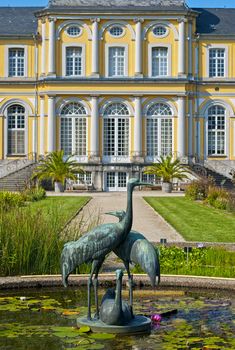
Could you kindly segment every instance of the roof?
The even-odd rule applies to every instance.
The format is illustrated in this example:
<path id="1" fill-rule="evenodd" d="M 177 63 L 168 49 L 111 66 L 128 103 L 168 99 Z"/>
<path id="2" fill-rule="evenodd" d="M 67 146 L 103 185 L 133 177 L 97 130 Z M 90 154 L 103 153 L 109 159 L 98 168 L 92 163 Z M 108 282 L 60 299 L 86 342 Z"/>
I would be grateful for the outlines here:
<path id="1" fill-rule="evenodd" d="M 43 9 L 39 7 L 0 7 L 0 35 L 12 35 L 16 36 L 29 35 L 36 34 L 37 30 L 37 19 L 34 14 L 37 11 Z"/>
<path id="2" fill-rule="evenodd" d="M 235 35 L 235 24 L 234 26 L 235 18 L 235 8 L 197 8 L 193 10 L 197 10 L 200 14 L 197 18 L 197 32 L 201 34 L 214 35 L 214 36 L 221 35 Z"/>
<path id="3" fill-rule="evenodd" d="M 96 6 L 103 8 L 125 8 L 129 9 L 134 8 L 155 8 L 159 10 L 171 10 L 178 9 L 184 10 L 187 8 L 184 0 L 49 0 L 49 8 L 58 7 L 68 7 L 87 8 Z"/>

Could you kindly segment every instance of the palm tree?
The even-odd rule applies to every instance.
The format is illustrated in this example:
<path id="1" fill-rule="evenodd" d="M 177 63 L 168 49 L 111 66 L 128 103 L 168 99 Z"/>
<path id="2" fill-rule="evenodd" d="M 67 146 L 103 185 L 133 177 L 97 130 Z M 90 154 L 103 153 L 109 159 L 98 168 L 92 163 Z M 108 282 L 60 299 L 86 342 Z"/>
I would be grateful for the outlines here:
<path id="1" fill-rule="evenodd" d="M 45 158 L 41 160 L 39 165 L 36 168 L 32 177 L 41 180 L 51 178 L 55 186 L 55 192 L 63 192 L 66 179 L 76 180 L 79 173 L 84 173 L 84 171 L 79 165 L 76 161 L 71 159 L 73 156 L 64 157 L 64 150 L 59 151 L 55 151 L 48 154 Z"/>
<path id="2" fill-rule="evenodd" d="M 174 160 L 172 155 L 165 156 L 167 157 L 160 156 L 160 160 L 158 163 L 154 163 L 150 166 L 147 167 L 144 172 L 146 174 L 151 174 L 156 175 L 156 176 L 161 178 L 163 182 L 163 186 L 162 187 L 165 192 L 171 192 L 172 188 L 172 182 L 173 178 L 181 180 L 188 178 L 187 173 L 190 173 L 181 163 L 179 158 L 178 158 Z"/>

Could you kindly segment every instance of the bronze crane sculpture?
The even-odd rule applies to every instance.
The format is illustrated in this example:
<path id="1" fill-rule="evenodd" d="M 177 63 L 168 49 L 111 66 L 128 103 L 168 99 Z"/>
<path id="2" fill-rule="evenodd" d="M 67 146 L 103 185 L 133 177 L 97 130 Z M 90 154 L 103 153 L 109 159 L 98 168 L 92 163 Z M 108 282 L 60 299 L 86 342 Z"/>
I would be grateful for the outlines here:
<path id="1" fill-rule="evenodd" d="M 131 309 L 133 306 L 133 291 L 132 287 L 133 285 L 132 276 L 130 272 L 130 263 L 139 264 L 142 269 L 148 274 L 152 287 L 156 287 L 156 277 L 158 277 L 158 285 L 160 282 L 160 269 L 159 254 L 152 245 L 141 233 L 131 230 L 124 240 L 120 245 L 113 249 L 114 253 L 122 260 L 125 266 L 128 275 L 130 292 L 130 303 Z M 105 214 L 116 216 L 121 221 L 125 215 L 125 211 L 116 211 L 108 212 Z"/>
<path id="2" fill-rule="evenodd" d="M 125 214 L 119 222 L 100 225 L 83 235 L 79 240 L 69 242 L 65 244 L 61 255 L 61 260 L 62 280 L 65 287 L 67 286 L 68 278 L 69 274 L 77 267 L 84 263 L 92 262 L 91 272 L 88 281 L 88 313 L 87 318 L 91 320 L 91 293 L 92 279 L 94 274 L 94 281 L 93 279 L 95 296 L 96 316 L 99 319 L 98 295 L 98 277 L 99 271 L 107 254 L 114 250 L 121 242 L 125 240 L 132 227 L 133 215 L 133 210 L 132 197 L 133 191 L 136 186 L 152 186 L 152 184 L 141 182 L 139 179 L 133 178 L 128 181 L 127 188 L 127 208 Z"/>

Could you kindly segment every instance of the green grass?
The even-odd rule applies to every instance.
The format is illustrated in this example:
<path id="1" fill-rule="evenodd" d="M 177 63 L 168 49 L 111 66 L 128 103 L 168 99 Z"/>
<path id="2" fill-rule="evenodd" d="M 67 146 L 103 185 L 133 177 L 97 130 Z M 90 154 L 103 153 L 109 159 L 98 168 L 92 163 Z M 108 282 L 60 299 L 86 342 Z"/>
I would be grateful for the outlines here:
<path id="1" fill-rule="evenodd" d="M 179 197 L 181 198 L 176 197 L 172 198 L 166 197 L 159 198 L 153 197 L 145 197 L 144 199 L 170 224 L 188 241 L 207 242 L 235 242 L 235 216 L 224 211 L 211 208 L 201 203 L 191 201 L 185 198 Z"/>
<path id="2" fill-rule="evenodd" d="M 62 226 L 66 224 L 82 207 L 88 203 L 91 198 L 91 197 L 86 196 L 82 197 L 77 196 L 75 197 L 69 196 L 53 197 L 51 196 L 37 202 L 33 202 L 29 204 L 32 209 L 36 211 L 40 209 L 43 215 L 51 215 L 54 211 L 58 211 L 59 213 Z"/>

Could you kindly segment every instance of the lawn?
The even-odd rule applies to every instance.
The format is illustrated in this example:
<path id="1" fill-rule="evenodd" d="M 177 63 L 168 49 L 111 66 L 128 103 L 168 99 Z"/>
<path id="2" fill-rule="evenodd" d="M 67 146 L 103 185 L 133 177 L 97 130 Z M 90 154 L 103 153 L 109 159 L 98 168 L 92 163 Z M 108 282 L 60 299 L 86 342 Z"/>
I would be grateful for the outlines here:
<path id="1" fill-rule="evenodd" d="M 180 197 L 164 197 L 160 198 L 152 197 L 145 197 L 144 199 L 170 224 L 188 241 L 207 242 L 235 242 L 235 216 L 224 211 L 211 208 L 201 203 L 191 201 L 185 198 Z"/>
<path id="2" fill-rule="evenodd" d="M 33 209 L 42 211 L 42 213 L 46 215 L 50 215 L 56 211 L 59 212 L 60 217 L 62 226 L 66 224 L 70 218 L 72 218 L 82 207 L 88 203 L 91 198 L 91 197 L 86 196 L 82 197 L 76 196 L 77 197 L 67 196 L 56 197 L 50 196 L 52 197 L 47 197 L 41 201 L 35 202 L 30 203 L 30 207 Z"/>

